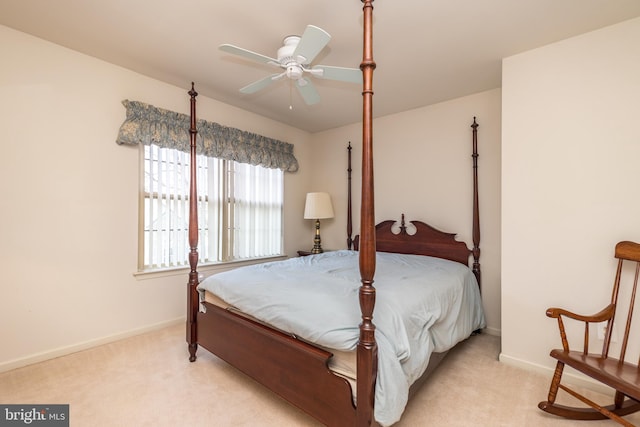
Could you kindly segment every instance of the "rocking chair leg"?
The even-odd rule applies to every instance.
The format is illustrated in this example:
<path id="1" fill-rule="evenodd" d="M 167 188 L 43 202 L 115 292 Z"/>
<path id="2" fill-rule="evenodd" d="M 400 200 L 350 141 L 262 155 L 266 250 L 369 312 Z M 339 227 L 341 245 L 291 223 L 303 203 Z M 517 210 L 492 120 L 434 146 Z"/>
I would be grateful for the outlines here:
<path id="1" fill-rule="evenodd" d="M 564 366 L 564 363 L 558 361 L 556 367 L 552 380 L 549 391 L 548 396 L 548 402 L 552 404 L 555 402 L 557 395 L 558 389 L 560 384 Z"/>
<path id="2" fill-rule="evenodd" d="M 546 412 L 554 414 L 559 415 L 556 410 L 556 406 L 554 405 L 557 395 L 564 367 L 564 363 L 558 361 L 554 373 L 550 386 L 548 396 L 548 400 L 546 401 L 539 402 L 538 407 L 542 410 Z"/>

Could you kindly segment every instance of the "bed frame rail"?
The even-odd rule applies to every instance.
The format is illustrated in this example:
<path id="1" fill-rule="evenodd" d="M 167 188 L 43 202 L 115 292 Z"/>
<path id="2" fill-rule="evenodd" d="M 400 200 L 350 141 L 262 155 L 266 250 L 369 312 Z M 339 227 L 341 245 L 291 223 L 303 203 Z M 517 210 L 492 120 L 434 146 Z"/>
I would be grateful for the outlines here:
<path id="1" fill-rule="evenodd" d="M 257 322 L 204 301 L 205 312 L 198 314 L 199 337 L 198 343 L 217 356 L 268 388 L 289 402 L 328 426 L 338 426 L 355 425 L 356 410 L 352 399 L 347 398 L 351 395 L 351 388 L 347 380 L 332 373 L 327 366 L 333 354 L 303 341 L 297 338 L 267 327 Z"/>

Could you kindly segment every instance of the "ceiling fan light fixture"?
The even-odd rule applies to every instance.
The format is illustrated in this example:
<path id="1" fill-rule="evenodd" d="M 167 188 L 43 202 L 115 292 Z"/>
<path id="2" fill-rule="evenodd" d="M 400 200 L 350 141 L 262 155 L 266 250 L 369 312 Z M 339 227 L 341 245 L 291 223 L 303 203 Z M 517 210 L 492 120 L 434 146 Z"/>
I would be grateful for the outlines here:
<path id="1" fill-rule="evenodd" d="M 303 68 L 299 65 L 295 63 L 287 65 L 286 73 L 286 75 L 289 79 L 298 80 L 303 74 Z"/>

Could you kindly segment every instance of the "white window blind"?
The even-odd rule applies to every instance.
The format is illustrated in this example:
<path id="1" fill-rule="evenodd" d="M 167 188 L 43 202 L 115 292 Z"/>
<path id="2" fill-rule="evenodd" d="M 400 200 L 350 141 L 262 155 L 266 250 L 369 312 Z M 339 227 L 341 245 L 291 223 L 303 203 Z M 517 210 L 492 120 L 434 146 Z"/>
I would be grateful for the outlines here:
<path id="1" fill-rule="evenodd" d="M 233 162 L 233 183 L 231 208 L 233 212 L 232 238 L 233 242 L 233 254 L 238 258 L 244 258 L 259 257 L 280 254 L 282 250 L 282 228 L 275 225 L 282 224 L 283 189 L 282 182 L 283 171 L 276 169 L 272 169 Z"/>
<path id="2" fill-rule="evenodd" d="M 211 263 L 278 255 L 282 252 L 283 172 L 279 169 L 272 169 L 197 155 L 199 241 L 198 248 L 200 264 Z M 189 175 L 189 154 L 174 149 L 160 148 L 154 145 L 144 145 L 143 186 L 141 201 L 141 226 L 139 270 L 144 271 L 188 266 Z"/>

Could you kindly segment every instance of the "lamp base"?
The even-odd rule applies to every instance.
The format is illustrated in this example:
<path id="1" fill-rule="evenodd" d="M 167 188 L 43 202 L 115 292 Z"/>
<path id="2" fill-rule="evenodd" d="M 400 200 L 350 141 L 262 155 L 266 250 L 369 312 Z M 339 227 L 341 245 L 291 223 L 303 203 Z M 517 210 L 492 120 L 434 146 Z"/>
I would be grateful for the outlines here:
<path id="1" fill-rule="evenodd" d="M 312 254 L 318 254 L 323 252 L 323 250 L 321 246 L 320 227 L 320 222 L 317 218 L 316 220 L 315 227 L 314 246 L 311 251 Z"/>

